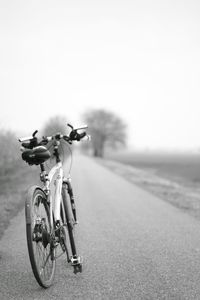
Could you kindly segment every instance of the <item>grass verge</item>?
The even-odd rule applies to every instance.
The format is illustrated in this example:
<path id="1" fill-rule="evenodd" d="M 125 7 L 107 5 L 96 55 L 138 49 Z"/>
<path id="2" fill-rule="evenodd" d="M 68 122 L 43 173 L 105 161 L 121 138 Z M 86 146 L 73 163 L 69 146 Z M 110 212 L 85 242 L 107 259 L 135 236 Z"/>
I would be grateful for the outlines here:
<path id="1" fill-rule="evenodd" d="M 187 185 L 185 178 L 179 176 L 179 180 L 175 180 L 173 176 L 163 177 L 155 172 L 155 168 L 147 169 L 137 168 L 130 165 L 110 160 L 97 159 L 98 162 L 119 175 L 131 182 L 148 191 L 162 199 L 183 210 L 187 212 L 191 215 L 199 219 L 200 219 L 200 186 L 195 181 L 192 185 L 191 179 Z"/>
<path id="2" fill-rule="evenodd" d="M 25 166 L 24 164 L 18 163 L 13 167 L 3 171 L 0 174 L 0 239 L 3 234 L 5 229 L 7 228 L 9 224 L 11 219 L 23 208 L 25 201 L 26 194 L 28 187 L 32 185 L 38 183 L 38 174 L 39 170 L 34 167 Z"/>

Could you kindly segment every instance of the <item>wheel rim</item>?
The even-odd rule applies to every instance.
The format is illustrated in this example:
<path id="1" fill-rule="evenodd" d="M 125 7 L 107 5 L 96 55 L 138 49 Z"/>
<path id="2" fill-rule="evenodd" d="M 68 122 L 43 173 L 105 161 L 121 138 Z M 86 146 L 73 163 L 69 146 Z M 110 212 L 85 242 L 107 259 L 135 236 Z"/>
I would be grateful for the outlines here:
<path id="1" fill-rule="evenodd" d="M 32 205 L 32 221 L 31 226 L 32 230 L 32 243 L 34 255 L 35 264 L 37 268 L 38 274 L 41 280 L 45 285 L 52 281 L 52 278 L 54 274 L 55 262 L 55 254 L 54 256 L 55 249 L 53 249 L 53 245 L 50 233 L 50 220 L 46 200 L 40 195 L 35 195 Z"/>

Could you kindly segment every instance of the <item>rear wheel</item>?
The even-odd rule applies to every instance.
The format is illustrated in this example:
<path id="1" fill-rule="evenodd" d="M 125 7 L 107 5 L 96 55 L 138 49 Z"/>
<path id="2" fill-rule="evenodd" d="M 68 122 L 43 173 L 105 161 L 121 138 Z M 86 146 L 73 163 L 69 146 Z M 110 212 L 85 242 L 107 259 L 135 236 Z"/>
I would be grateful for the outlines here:
<path id="1" fill-rule="evenodd" d="M 26 229 L 28 249 L 31 264 L 34 275 L 37 281 L 41 286 L 45 288 L 49 287 L 52 283 L 54 278 L 55 270 L 55 249 L 53 241 L 51 237 L 51 228 L 50 219 L 49 206 L 47 202 L 47 198 L 43 191 L 38 187 L 34 187 L 29 190 L 28 196 L 26 200 L 25 210 L 26 214 Z"/>

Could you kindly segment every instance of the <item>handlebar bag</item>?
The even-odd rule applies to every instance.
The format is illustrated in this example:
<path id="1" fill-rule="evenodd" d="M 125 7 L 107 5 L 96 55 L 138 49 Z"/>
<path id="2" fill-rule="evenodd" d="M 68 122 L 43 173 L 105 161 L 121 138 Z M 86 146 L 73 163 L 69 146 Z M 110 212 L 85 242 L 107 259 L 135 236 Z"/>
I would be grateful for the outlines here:
<path id="1" fill-rule="evenodd" d="M 49 151 L 46 147 L 42 146 L 38 146 L 32 149 L 28 149 L 23 151 L 22 155 L 22 159 L 28 163 L 28 164 L 33 165 L 37 165 L 43 163 L 50 158 L 51 155 Z"/>

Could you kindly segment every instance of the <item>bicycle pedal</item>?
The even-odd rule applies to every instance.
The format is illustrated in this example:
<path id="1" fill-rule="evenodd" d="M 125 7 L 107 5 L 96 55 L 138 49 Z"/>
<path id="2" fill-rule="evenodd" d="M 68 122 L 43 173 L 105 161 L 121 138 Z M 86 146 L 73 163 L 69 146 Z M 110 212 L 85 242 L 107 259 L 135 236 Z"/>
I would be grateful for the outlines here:
<path id="1" fill-rule="evenodd" d="M 74 256 L 76 257 L 71 257 L 71 265 L 74 266 L 78 265 L 83 263 L 83 257 L 81 256 Z"/>

